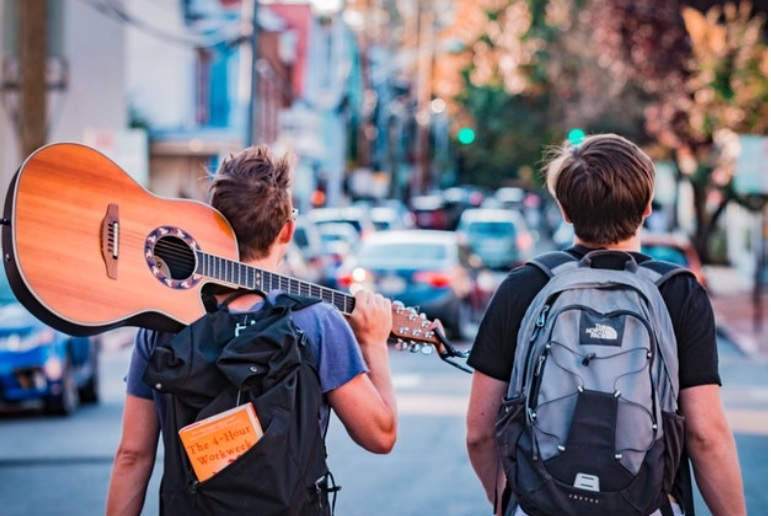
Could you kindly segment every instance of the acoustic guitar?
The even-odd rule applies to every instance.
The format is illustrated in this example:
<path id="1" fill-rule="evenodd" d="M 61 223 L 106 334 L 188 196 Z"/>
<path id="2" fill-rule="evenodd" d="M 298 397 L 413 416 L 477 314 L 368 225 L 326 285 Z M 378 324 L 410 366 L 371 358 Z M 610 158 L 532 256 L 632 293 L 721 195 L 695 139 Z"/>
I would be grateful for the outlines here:
<path id="1" fill-rule="evenodd" d="M 137 326 L 174 332 L 206 313 L 200 290 L 207 284 L 267 291 L 274 289 L 321 299 L 335 305 L 343 314 L 350 314 L 356 302 L 352 295 L 240 263 L 236 238 L 230 225 L 221 213 L 204 203 L 191 200 L 161 198 L 149 192 L 106 156 L 87 146 L 70 143 L 46 145 L 29 156 L 15 174 L 6 197 L 2 235 L 3 259 L 9 282 L 18 300 L 33 314 L 48 325 L 72 335 L 91 335 L 122 326 Z M 441 344 L 425 317 L 395 301 L 391 336 L 405 343 Z"/>

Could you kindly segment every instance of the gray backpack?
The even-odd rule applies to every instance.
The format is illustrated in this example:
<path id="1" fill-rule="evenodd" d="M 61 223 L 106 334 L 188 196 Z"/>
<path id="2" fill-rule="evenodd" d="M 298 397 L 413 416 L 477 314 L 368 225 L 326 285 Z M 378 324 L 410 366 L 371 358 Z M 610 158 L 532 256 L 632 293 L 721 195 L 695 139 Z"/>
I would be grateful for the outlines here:
<path id="1" fill-rule="evenodd" d="M 679 392 L 677 346 L 669 313 L 658 287 L 672 275 L 690 271 L 661 262 L 650 261 L 639 264 L 625 252 L 625 270 L 592 268 L 592 259 L 619 251 L 591 251 L 579 261 L 566 252 L 548 253 L 530 261 L 551 276 L 547 284 L 536 296 L 521 323 L 510 384 L 496 423 L 496 435 L 511 496 L 505 514 L 512 514 L 518 505 L 529 515 L 648 515 L 660 508 L 670 513 L 667 495 L 672 487 L 684 443 L 684 418 L 678 413 L 677 398 Z"/>

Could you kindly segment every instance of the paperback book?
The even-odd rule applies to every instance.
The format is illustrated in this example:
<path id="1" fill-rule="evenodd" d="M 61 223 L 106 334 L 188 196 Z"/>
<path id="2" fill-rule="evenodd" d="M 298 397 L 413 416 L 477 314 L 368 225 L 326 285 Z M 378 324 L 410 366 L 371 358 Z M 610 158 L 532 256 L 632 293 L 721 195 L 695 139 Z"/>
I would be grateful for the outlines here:
<path id="1" fill-rule="evenodd" d="M 263 435 L 261 424 L 251 403 L 247 403 L 191 424 L 182 428 L 178 432 L 195 473 L 199 481 L 203 481 L 211 477 L 233 462 L 255 444 Z"/>

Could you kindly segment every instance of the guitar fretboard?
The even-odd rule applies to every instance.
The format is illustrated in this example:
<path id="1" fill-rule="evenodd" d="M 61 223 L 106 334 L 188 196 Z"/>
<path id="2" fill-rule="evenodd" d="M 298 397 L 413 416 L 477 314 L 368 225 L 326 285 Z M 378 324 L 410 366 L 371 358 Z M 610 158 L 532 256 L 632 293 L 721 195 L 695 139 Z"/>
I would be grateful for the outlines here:
<path id="1" fill-rule="evenodd" d="M 196 274 L 221 282 L 238 286 L 249 289 L 259 289 L 265 292 L 272 290 L 281 290 L 290 294 L 307 296 L 320 299 L 334 305 L 337 309 L 346 314 L 350 314 L 354 308 L 355 300 L 352 296 L 336 290 L 264 270 L 238 262 L 224 258 L 197 251 L 197 257 Z"/>

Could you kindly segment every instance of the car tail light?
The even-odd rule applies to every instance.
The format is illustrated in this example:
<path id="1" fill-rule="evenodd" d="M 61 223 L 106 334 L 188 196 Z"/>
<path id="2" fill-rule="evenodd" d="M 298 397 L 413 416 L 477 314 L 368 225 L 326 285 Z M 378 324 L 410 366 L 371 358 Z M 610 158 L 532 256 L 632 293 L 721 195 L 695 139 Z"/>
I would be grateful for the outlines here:
<path id="1" fill-rule="evenodd" d="M 349 288 L 354 282 L 351 273 L 346 273 L 344 274 L 340 274 L 336 277 L 338 285 L 342 288 Z"/>
<path id="2" fill-rule="evenodd" d="M 413 276 L 413 281 L 426 284 L 436 288 L 445 288 L 451 285 L 450 277 L 446 273 L 438 271 L 418 271 Z"/>
<path id="3" fill-rule="evenodd" d="M 355 284 L 363 285 L 372 282 L 372 274 L 365 269 L 358 267 L 350 271 L 337 273 L 337 283 L 343 288 L 349 288 Z"/>
<path id="4" fill-rule="evenodd" d="M 528 233 L 520 233 L 516 239 L 517 247 L 520 249 L 526 249 L 530 247 L 532 243 L 532 236 Z"/>

